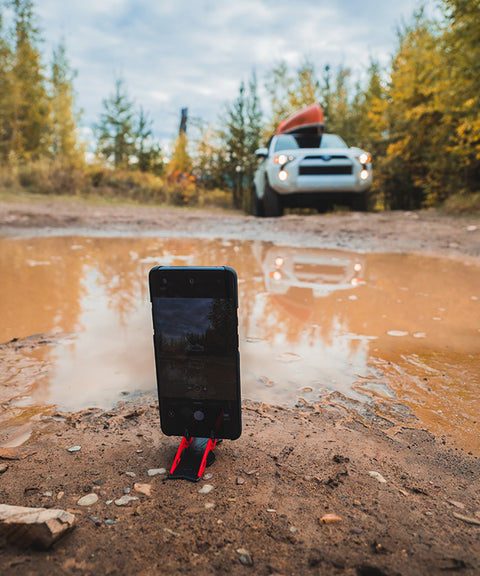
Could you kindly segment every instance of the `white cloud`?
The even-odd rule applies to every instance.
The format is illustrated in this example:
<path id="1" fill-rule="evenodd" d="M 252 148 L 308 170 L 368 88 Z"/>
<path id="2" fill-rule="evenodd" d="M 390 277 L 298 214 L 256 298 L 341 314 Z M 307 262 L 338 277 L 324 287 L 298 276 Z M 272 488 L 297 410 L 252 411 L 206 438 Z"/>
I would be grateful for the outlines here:
<path id="1" fill-rule="evenodd" d="M 189 106 L 190 115 L 215 123 L 225 103 L 235 98 L 241 81 L 248 79 L 254 67 L 261 85 L 266 72 L 282 59 L 296 67 L 306 56 L 315 63 L 319 72 L 327 63 L 334 66 L 340 64 L 360 70 L 366 68 L 371 56 L 386 64 L 396 45 L 395 29 L 402 17 L 410 18 L 418 0 L 386 0 L 380 3 L 375 0 L 346 0 L 334 3 L 324 0 L 245 0 L 241 2 L 229 0 L 114 0 L 38 0 L 36 9 L 49 51 L 63 36 L 66 40 L 68 56 L 78 75 L 75 84 L 79 104 L 84 110 L 84 122 L 89 126 L 99 118 L 103 100 L 112 92 L 115 78 L 120 75 L 125 79 L 131 96 L 154 117 L 154 128 L 162 139 L 173 137 L 178 127 L 180 107 Z"/>

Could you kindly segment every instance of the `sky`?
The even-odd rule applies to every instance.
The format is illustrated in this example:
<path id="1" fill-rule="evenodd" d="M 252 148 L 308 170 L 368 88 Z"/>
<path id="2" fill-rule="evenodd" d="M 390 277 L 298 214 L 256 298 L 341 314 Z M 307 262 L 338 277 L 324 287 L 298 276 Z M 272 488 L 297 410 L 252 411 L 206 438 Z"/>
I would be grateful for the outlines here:
<path id="1" fill-rule="evenodd" d="M 181 107 L 188 107 L 190 119 L 198 118 L 207 123 L 218 125 L 220 116 L 236 97 L 241 81 L 248 82 L 254 69 L 258 79 L 260 97 L 265 108 L 264 85 L 266 74 L 283 59 L 294 69 L 307 58 L 315 64 L 318 74 L 327 63 L 334 69 L 342 64 L 359 75 L 367 69 L 371 58 L 387 66 L 397 46 L 396 30 L 405 21 L 409 22 L 418 4 L 417 0 L 275 0 L 33 0 L 44 43 L 42 50 L 48 56 L 61 39 L 65 40 L 71 66 L 77 73 L 74 83 L 78 105 L 83 111 L 81 125 L 90 127 L 99 120 L 103 100 L 113 92 L 115 79 L 122 76 L 132 100 L 151 115 L 155 136 L 163 143 L 172 142 L 178 131 Z"/>

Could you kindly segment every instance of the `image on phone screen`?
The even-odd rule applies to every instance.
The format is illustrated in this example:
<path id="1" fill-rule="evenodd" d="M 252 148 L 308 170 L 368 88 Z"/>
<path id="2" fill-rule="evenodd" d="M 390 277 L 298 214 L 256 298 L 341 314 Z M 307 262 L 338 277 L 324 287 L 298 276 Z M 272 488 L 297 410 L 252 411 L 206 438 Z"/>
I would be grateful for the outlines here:
<path id="1" fill-rule="evenodd" d="M 209 297 L 208 285 L 186 288 L 182 276 L 177 273 L 168 278 L 169 285 L 180 282 L 180 288 L 167 290 L 165 297 L 155 290 L 152 296 L 156 371 L 162 430 L 168 435 L 189 435 L 199 437 L 234 438 L 240 436 L 240 407 L 239 366 L 236 299 L 218 289 L 214 289 Z M 162 268 L 162 280 L 168 272 Z M 213 269 L 212 273 L 218 275 L 218 271 Z M 197 284 L 202 283 L 199 277 Z"/>

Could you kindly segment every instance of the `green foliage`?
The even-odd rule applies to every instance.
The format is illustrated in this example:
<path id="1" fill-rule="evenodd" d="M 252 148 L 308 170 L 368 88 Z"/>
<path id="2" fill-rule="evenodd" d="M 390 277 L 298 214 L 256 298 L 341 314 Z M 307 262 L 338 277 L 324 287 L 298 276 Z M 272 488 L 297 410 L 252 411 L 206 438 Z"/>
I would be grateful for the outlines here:
<path id="1" fill-rule="evenodd" d="M 41 54 L 38 48 L 39 40 L 39 33 L 36 27 L 33 11 L 33 4 L 31 0 L 11 0 L 10 4 L 14 13 L 14 35 L 15 41 L 12 53 L 11 81 L 10 83 L 11 95 L 8 112 L 10 116 L 10 127 L 7 147 L 8 155 L 12 155 L 16 158 L 35 159 L 40 157 L 48 151 L 50 131 L 50 104 L 46 87 L 46 77 L 41 61 Z"/>
<path id="2" fill-rule="evenodd" d="M 115 81 L 115 85 L 113 93 L 107 98 L 103 100 L 103 111 L 100 117 L 100 122 L 95 128 L 97 139 L 97 154 L 116 168 L 126 168 L 129 164 L 135 150 L 134 119 L 134 103 L 129 96 L 123 79 L 118 77 Z"/>
<path id="3" fill-rule="evenodd" d="M 65 45 L 62 41 L 54 51 L 51 72 L 51 117 L 50 121 L 51 141 L 51 153 L 54 159 L 61 159 L 69 164 L 77 165 L 83 163 L 84 153 L 83 147 L 79 145 L 77 135 L 77 123 L 79 116 L 75 111 L 73 84 L 73 77 L 67 57 Z"/>
<path id="4" fill-rule="evenodd" d="M 235 207 L 250 211 L 250 191 L 253 185 L 253 180 L 257 162 L 254 152 L 260 145 L 263 126 L 262 121 L 262 114 L 257 93 L 257 81 L 254 73 L 247 86 L 242 82 L 239 89 L 238 97 L 228 109 L 221 137 L 226 152 L 222 158 L 224 170 L 233 192 L 233 202 Z"/>

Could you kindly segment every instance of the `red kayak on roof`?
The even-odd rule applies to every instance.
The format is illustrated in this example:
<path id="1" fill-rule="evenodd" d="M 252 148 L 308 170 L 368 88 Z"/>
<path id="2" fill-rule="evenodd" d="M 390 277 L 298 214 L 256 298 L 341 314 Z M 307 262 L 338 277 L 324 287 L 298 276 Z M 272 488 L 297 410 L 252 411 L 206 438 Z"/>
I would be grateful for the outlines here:
<path id="1" fill-rule="evenodd" d="M 283 134 L 295 132 L 302 132 L 311 129 L 323 129 L 324 120 L 323 111 L 319 104 L 315 103 L 293 114 L 286 119 L 280 122 L 276 131 L 276 134 Z"/>

